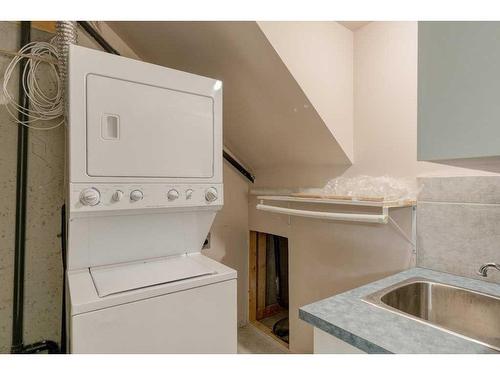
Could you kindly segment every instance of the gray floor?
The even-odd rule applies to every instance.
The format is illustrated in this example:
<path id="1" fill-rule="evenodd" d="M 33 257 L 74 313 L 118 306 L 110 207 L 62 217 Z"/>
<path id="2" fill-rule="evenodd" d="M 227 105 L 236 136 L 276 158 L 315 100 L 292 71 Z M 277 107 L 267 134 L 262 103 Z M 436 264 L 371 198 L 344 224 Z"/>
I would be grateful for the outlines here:
<path id="1" fill-rule="evenodd" d="M 285 347 L 250 324 L 238 329 L 238 354 L 288 354 L 289 352 Z"/>

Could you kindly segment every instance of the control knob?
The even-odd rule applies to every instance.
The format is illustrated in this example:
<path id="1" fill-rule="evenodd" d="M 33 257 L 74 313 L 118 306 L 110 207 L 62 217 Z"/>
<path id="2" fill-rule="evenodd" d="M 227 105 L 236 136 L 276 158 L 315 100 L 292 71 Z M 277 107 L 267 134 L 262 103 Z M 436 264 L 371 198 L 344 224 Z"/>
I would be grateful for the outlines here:
<path id="1" fill-rule="evenodd" d="M 80 195 L 80 201 L 83 205 L 88 206 L 93 206 L 97 205 L 100 201 L 100 192 L 95 188 L 87 188 L 82 191 Z"/>
<path id="2" fill-rule="evenodd" d="M 117 202 L 121 200 L 124 194 L 121 190 L 117 190 L 113 193 L 112 197 L 112 201 Z"/>
<path id="3" fill-rule="evenodd" d="M 185 192 L 185 194 L 186 200 L 190 200 L 191 199 L 194 192 L 192 189 L 187 189 Z"/>
<path id="4" fill-rule="evenodd" d="M 143 195 L 142 191 L 138 190 L 133 190 L 130 194 L 130 200 L 133 201 L 139 201 L 143 199 Z"/>
<path id="5" fill-rule="evenodd" d="M 218 195 L 217 190 L 213 187 L 211 187 L 207 189 L 205 193 L 205 198 L 207 202 L 211 202 L 215 201 L 218 197 Z"/>
<path id="6" fill-rule="evenodd" d="M 169 201 L 173 201 L 179 198 L 179 192 L 177 190 L 173 189 L 172 189 L 167 192 L 167 197 Z"/>

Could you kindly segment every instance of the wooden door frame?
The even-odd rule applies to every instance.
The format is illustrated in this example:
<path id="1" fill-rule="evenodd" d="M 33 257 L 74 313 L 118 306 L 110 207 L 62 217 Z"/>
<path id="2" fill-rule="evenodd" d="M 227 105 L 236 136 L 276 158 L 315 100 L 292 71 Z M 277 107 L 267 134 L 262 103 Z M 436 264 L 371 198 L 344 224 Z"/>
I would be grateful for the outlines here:
<path id="1" fill-rule="evenodd" d="M 277 311 L 274 305 L 266 307 L 266 270 L 267 234 L 255 231 L 250 231 L 249 250 L 249 279 L 248 302 L 249 309 L 248 311 L 249 323 L 253 325 L 268 335 L 287 348 L 289 348 L 288 344 L 274 335 L 271 329 L 260 322 L 259 320 L 272 315 Z"/>

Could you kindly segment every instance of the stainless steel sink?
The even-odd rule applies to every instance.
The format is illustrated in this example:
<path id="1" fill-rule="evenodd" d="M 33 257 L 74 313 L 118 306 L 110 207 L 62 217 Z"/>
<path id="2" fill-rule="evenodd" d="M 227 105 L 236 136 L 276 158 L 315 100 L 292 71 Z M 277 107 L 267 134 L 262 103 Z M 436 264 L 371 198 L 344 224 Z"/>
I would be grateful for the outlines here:
<path id="1" fill-rule="evenodd" d="M 376 306 L 470 340 L 480 343 L 500 352 L 500 298 L 495 296 L 436 282 L 422 278 L 411 278 L 367 296 L 362 300 Z"/>

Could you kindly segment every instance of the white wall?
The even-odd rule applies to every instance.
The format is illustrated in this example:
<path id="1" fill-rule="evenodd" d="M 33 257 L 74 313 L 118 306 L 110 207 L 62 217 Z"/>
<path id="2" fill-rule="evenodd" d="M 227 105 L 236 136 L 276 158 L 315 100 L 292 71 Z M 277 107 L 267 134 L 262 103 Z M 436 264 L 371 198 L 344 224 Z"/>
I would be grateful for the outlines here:
<path id="1" fill-rule="evenodd" d="M 335 22 L 327 21 L 297 22 L 262 21 L 257 23 L 307 97 L 350 160 L 354 162 L 353 139 L 353 32 Z"/>

